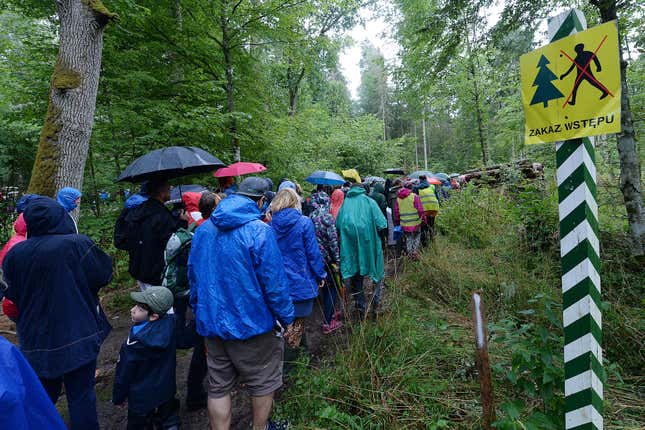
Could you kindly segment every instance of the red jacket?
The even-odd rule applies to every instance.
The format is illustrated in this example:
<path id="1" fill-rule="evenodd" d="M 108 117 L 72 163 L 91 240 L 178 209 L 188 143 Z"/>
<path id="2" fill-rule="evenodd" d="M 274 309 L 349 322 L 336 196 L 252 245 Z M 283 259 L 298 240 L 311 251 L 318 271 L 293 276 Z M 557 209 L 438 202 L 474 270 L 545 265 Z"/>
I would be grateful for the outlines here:
<path id="1" fill-rule="evenodd" d="M 5 256 L 13 246 L 25 240 L 26 240 L 27 231 L 27 227 L 22 214 L 21 213 L 14 223 L 14 229 L 15 233 L 0 251 L 0 267 L 1 267 Z M 14 303 L 5 298 L 2 301 L 2 309 L 4 314 L 8 317 L 14 319 L 18 317 L 18 310 Z"/>
<path id="2" fill-rule="evenodd" d="M 186 212 L 189 216 L 190 220 L 189 224 L 196 223 L 199 225 L 203 222 L 203 218 L 199 209 L 199 201 L 201 198 L 202 193 L 194 192 L 184 192 L 181 197 L 185 207 Z"/>

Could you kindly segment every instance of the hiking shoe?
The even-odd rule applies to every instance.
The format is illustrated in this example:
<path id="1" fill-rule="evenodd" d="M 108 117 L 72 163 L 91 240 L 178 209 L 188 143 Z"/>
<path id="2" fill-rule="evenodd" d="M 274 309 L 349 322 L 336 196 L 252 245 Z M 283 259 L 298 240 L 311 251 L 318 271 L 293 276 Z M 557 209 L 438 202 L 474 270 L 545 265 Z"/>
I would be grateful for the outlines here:
<path id="1" fill-rule="evenodd" d="M 342 322 L 337 321 L 336 319 L 332 319 L 329 324 L 323 324 L 322 326 L 322 330 L 323 334 L 327 335 L 339 329 L 343 326 Z"/>
<path id="2" fill-rule="evenodd" d="M 288 430 L 289 428 L 289 422 L 285 420 L 279 421 L 275 421 L 269 420 L 267 424 L 266 430 Z"/>

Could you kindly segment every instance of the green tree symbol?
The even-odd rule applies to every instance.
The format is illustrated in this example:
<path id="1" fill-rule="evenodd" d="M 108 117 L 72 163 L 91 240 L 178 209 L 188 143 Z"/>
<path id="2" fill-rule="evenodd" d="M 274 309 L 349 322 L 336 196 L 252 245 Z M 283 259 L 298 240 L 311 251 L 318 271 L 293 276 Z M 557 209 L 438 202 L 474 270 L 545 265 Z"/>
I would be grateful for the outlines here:
<path id="1" fill-rule="evenodd" d="M 551 62 L 542 54 L 537 66 L 539 69 L 532 86 L 538 86 L 530 104 L 532 105 L 540 103 L 543 103 L 543 107 L 548 107 L 548 101 L 550 100 L 564 97 L 564 95 L 550 82 L 557 79 L 557 77 L 547 66 Z"/>

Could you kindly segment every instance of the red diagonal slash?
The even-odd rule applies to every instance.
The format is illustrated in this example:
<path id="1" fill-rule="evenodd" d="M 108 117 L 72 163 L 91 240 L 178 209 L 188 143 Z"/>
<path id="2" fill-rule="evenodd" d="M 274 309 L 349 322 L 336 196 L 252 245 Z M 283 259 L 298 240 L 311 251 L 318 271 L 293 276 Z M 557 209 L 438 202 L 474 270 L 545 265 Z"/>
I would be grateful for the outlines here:
<path id="1" fill-rule="evenodd" d="M 595 58 L 598 51 L 602 46 L 607 39 L 607 35 L 605 35 L 600 43 L 587 63 L 583 68 L 578 64 L 564 51 L 560 50 L 560 52 L 568 58 L 571 62 L 575 64 L 577 68 L 581 70 L 582 72 L 577 78 L 574 84 L 573 88 L 577 86 L 582 77 L 586 75 L 588 77 L 600 86 L 605 91 L 612 97 L 614 96 L 604 85 L 597 80 L 587 71 L 591 62 Z M 573 94 L 573 89 L 572 90 L 564 104 L 562 109 L 564 109 L 570 100 Z"/>

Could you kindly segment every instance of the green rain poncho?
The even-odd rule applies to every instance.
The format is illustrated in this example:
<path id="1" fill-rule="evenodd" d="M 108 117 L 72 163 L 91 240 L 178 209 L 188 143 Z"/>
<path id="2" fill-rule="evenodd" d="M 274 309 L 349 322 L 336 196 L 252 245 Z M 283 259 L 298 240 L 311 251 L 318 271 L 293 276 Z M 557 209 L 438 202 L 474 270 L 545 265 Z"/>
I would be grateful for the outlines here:
<path id="1" fill-rule="evenodd" d="M 340 252 L 342 277 L 346 279 L 358 274 L 370 277 L 375 283 L 384 278 L 384 266 L 382 249 L 378 231 L 387 227 L 387 222 L 377 203 L 366 195 L 365 190 L 361 187 L 352 187 L 347 194 L 336 221 L 336 225 L 340 233 L 340 242 L 341 248 Z"/>

